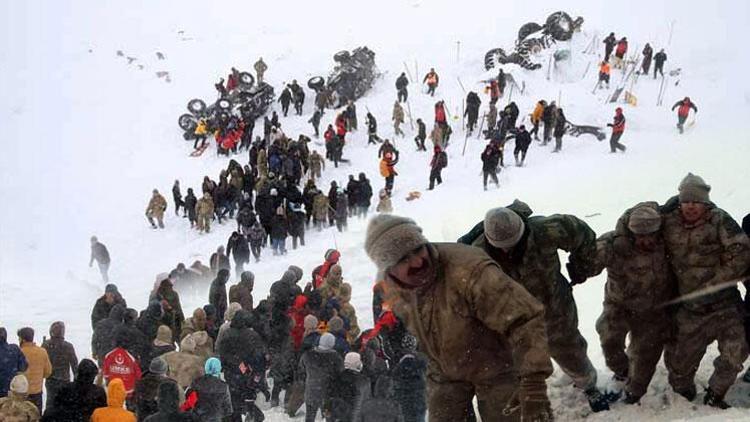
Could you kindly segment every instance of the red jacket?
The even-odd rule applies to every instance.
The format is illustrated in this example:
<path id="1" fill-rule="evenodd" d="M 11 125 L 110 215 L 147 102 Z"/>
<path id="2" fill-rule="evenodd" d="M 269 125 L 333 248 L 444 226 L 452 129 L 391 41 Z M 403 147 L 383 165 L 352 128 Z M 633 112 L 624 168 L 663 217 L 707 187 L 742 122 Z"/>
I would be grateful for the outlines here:
<path id="1" fill-rule="evenodd" d="M 620 113 L 615 115 L 613 123 L 613 133 L 622 133 L 624 132 L 625 124 L 625 119 L 624 114 Z"/>
<path id="2" fill-rule="evenodd" d="M 335 123 L 336 127 L 336 133 L 339 137 L 343 138 L 346 134 L 347 130 L 346 129 L 346 122 L 342 115 L 338 115 L 340 116 L 337 118 Z"/>
<path id="3" fill-rule="evenodd" d="M 435 121 L 439 123 L 446 123 L 446 115 L 445 111 L 444 106 L 440 105 L 436 105 L 435 108 Z"/>
<path id="4" fill-rule="evenodd" d="M 627 51 L 628 45 L 627 41 L 623 40 L 621 40 L 617 45 L 615 53 L 616 56 L 620 58 L 624 57 Z"/>
<path id="5" fill-rule="evenodd" d="M 227 83 L 227 90 L 230 91 L 234 89 L 238 86 L 238 81 L 236 77 L 235 77 L 233 73 L 232 73 L 228 76 Z"/>
<path id="6" fill-rule="evenodd" d="M 136 382 L 141 378 L 141 369 L 136 359 L 126 350 L 120 347 L 117 347 L 106 355 L 103 361 L 102 368 L 102 373 L 106 381 L 109 382 L 113 379 L 121 379 L 128 395 L 132 394 L 134 390 Z"/>
<path id="7" fill-rule="evenodd" d="M 335 133 L 333 129 L 332 128 L 328 128 L 324 134 L 324 138 L 326 141 L 330 141 L 332 140 Z"/>
<path id="8" fill-rule="evenodd" d="M 292 329 L 290 334 L 292 338 L 295 351 L 299 351 L 301 347 L 304 337 L 304 319 L 310 312 L 305 308 L 307 301 L 307 297 L 303 295 L 298 295 L 295 300 L 293 305 L 289 312 L 289 316 L 294 322 L 294 326 Z"/>

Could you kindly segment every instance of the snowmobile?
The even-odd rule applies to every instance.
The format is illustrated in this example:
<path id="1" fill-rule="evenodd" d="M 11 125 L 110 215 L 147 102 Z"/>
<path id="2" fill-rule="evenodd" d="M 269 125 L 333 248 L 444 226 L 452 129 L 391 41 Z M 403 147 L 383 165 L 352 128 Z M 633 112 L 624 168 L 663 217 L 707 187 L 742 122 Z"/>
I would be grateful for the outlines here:
<path id="1" fill-rule="evenodd" d="M 322 93 L 328 97 L 328 105 L 333 108 L 344 106 L 349 100 L 353 101 L 361 97 L 371 88 L 374 81 L 379 74 L 374 61 L 375 53 L 364 45 L 355 49 L 350 52 L 345 50 L 340 51 L 332 57 L 337 64 L 326 81 L 322 76 L 311 77 L 308 81 L 308 87 L 318 94 Z"/>
<path id="2" fill-rule="evenodd" d="M 571 39 L 574 32 L 579 31 L 584 21 L 583 17 L 572 18 L 566 12 L 558 11 L 548 16 L 544 26 L 534 22 L 525 23 L 519 30 L 515 48 L 513 52 L 509 54 L 502 48 L 495 48 L 488 51 L 485 55 L 485 69 L 489 70 L 501 64 L 516 64 L 525 69 L 534 70 L 541 68 L 541 64 L 532 62 L 530 56 L 550 47 L 558 41 L 567 41 Z"/>
<path id="3" fill-rule="evenodd" d="M 254 120 L 266 113 L 275 99 L 274 90 L 272 86 L 264 82 L 255 85 L 255 78 L 249 72 L 241 72 L 238 79 L 239 83 L 237 88 L 233 90 L 226 96 L 209 105 L 201 99 L 193 99 L 188 102 L 187 107 L 188 113 L 180 115 L 177 123 L 184 132 L 183 136 L 186 141 L 195 139 L 195 130 L 200 119 L 205 119 L 210 133 L 218 128 L 223 127 L 229 122 L 232 116 L 238 116 L 246 120 Z"/>

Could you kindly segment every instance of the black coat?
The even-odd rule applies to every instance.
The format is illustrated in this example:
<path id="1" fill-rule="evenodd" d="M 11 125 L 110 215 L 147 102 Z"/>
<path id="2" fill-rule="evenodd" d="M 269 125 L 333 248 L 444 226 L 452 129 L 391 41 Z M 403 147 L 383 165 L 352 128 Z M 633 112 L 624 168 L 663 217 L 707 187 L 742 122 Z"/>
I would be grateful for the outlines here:
<path id="1" fill-rule="evenodd" d="M 370 381 L 367 376 L 359 372 L 347 369 L 342 372 L 332 386 L 330 395 L 331 399 L 331 404 L 334 420 L 352 421 L 356 419 L 361 411 L 362 403 L 371 396 L 371 392 Z"/>
<path id="2" fill-rule="evenodd" d="M 182 413 L 179 409 L 180 400 L 178 387 L 175 385 L 165 384 L 165 386 L 159 388 L 157 393 L 158 411 L 147 418 L 144 422 L 189 422 L 198 421 L 197 417 L 191 413 Z"/>
<path id="3" fill-rule="evenodd" d="M 136 382 L 134 393 L 134 399 L 136 410 L 136 415 L 139 421 L 142 421 L 150 415 L 157 413 L 158 409 L 157 398 L 159 390 L 159 386 L 163 383 L 175 383 L 175 381 L 164 375 L 158 375 L 148 372 L 146 372 L 141 379 Z"/>
<path id="4" fill-rule="evenodd" d="M 115 335 L 118 330 L 123 324 L 123 316 L 126 309 L 118 304 L 111 308 L 109 317 L 100 321 L 96 324 L 92 338 L 92 350 L 97 357 L 103 359 L 105 355 L 115 348 L 114 343 Z"/>
<path id="5" fill-rule="evenodd" d="M 149 304 L 148 308 L 144 311 L 136 322 L 136 326 L 146 337 L 149 344 L 151 344 L 156 337 L 159 325 L 161 324 L 162 313 L 162 309 L 159 303 L 154 302 Z"/>
<path id="6" fill-rule="evenodd" d="M 209 292 L 209 303 L 215 307 L 217 312 L 217 320 L 222 321 L 224 320 L 224 315 L 227 308 L 227 293 L 226 282 L 217 277 L 212 281 Z"/>
<path id="7" fill-rule="evenodd" d="M 423 358 L 410 354 L 406 354 L 400 360 L 392 372 L 394 383 L 394 397 L 399 403 L 405 416 L 410 415 L 423 414 L 426 409 L 426 381 L 425 377 L 426 363 Z"/>
<path id="8" fill-rule="evenodd" d="M 330 389 L 337 380 L 339 375 L 343 370 L 343 360 L 339 354 L 334 350 L 321 351 L 317 349 L 313 349 L 304 353 L 299 363 L 299 374 L 305 378 L 305 402 L 321 404 L 328 397 Z"/>
<path id="9" fill-rule="evenodd" d="M 272 239 L 286 239 L 288 232 L 288 225 L 286 217 L 282 215 L 275 214 L 271 221 L 271 230 L 270 235 Z"/>
<path id="10" fill-rule="evenodd" d="M 373 194 L 369 179 L 360 179 L 358 192 L 355 200 L 355 204 L 362 207 L 369 207 L 371 204 L 371 198 Z"/>
<path id="11" fill-rule="evenodd" d="M 73 413 L 80 416 L 82 421 L 89 421 L 91 416 L 95 409 L 107 406 L 107 399 L 105 390 L 101 387 L 93 383 L 99 370 L 92 360 L 84 359 L 79 364 L 76 376 L 75 381 L 63 387 L 63 389 L 57 395 L 69 395 L 74 398 L 72 407 Z"/>
<path id="12" fill-rule="evenodd" d="M 667 55 L 662 52 L 658 52 L 654 57 L 655 66 L 660 68 L 667 60 Z"/>
<path id="13" fill-rule="evenodd" d="M 553 136 L 556 137 L 562 137 L 566 131 L 567 121 L 563 113 L 559 112 L 557 117 L 555 121 Z"/>
<path id="14" fill-rule="evenodd" d="M 531 136 L 528 131 L 524 130 L 518 132 L 515 136 L 515 141 L 517 147 L 523 150 L 527 149 L 531 143 Z"/>
<path id="15" fill-rule="evenodd" d="M 187 211 L 188 215 L 191 220 L 195 220 L 196 216 L 196 212 L 195 208 L 197 203 L 197 199 L 192 193 L 188 193 L 184 199 L 184 206 Z"/>
<path id="16" fill-rule="evenodd" d="M 409 82 L 406 76 L 406 75 L 401 74 L 397 79 L 395 85 L 398 90 L 400 90 L 404 89 L 408 86 Z"/>
<path id="17" fill-rule="evenodd" d="M 403 422 L 403 414 L 400 405 L 395 400 L 388 398 L 392 396 L 392 381 L 388 376 L 383 376 L 378 378 L 372 397 L 364 401 L 360 415 L 355 421 L 358 422 Z"/>
<path id="18" fill-rule="evenodd" d="M 499 161 L 499 152 L 494 148 L 490 150 L 485 149 L 481 156 L 483 164 L 482 171 L 488 171 L 494 172 L 497 168 Z"/>
<path id="19" fill-rule="evenodd" d="M 104 296 L 100 297 L 96 302 L 94 306 L 92 311 L 91 318 L 92 328 L 95 328 L 97 322 L 107 318 L 112 308 L 116 304 L 120 304 L 123 308 L 127 308 L 126 301 L 117 293 L 113 304 L 107 303 Z"/>
<path id="20" fill-rule="evenodd" d="M 245 236 L 238 234 L 236 236 L 233 234 L 228 241 L 227 246 L 227 254 L 233 253 L 232 254 L 234 258 L 235 262 L 245 262 L 249 261 L 250 251 L 247 238 Z"/>
<path id="21" fill-rule="evenodd" d="M 189 389 L 196 392 L 198 396 L 197 402 L 193 412 L 200 422 L 220 422 L 226 417 L 232 414 L 233 410 L 229 390 L 227 384 L 217 377 L 209 375 L 204 375 L 194 380 Z"/>

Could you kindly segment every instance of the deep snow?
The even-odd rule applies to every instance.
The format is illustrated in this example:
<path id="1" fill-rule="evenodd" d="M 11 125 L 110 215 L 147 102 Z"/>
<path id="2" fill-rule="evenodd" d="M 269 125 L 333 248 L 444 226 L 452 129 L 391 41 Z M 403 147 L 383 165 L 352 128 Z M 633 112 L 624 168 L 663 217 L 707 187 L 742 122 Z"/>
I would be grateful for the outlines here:
<path id="1" fill-rule="evenodd" d="M 395 95 L 394 82 L 406 62 L 419 79 L 434 66 L 442 79 L 435 99 L 421 94 L 415 80 L 409 85 L 412 114 L 431 122 L 433 101 L 442 97 L 457 115 L 465 95 L 456 80 L 459 76 L 467 89 L 481 93 L 484 111 L 488 101 L 478 81 L 487 77 L 482 65 L 485 51 L 494 47 L 510 48 L 521 23 L 543 20 L 561 6 L 548 0 L 535 2 L 532 9 L 522 2 L 385 1 L 360 7 L 338 0 L 321 4 L 313 2 L 258 4 L 246 2 L 131 2 L 120 4 L 93 2 L 6 2 L 0 5 L 4 35 L 0 41 L 0 122 L 5 131 L 5 148 L 0 158 L 0 191 L 5 201 L 0 210 L 0 322 L 11 334 L 24 324 L 35 327 L 39 340 L 54 320 L 63 320 L 80 357 L 89 355 L 90 308 L 103 289 L 97 270 L 87 268 L 90 235 L 96 234 L 114 256 L 110 275 L 133 308 L 143 308 L 155 274 L 206 257 L 227 238 L 234 225 L 226 224 L 205 237 L 189 230 L 186 220 L 172 216 L 170 188 L 175 178 L 196 189 L 205 173 L 215 179 L 227 160 L 208 152 L 200 159 L 187 158 L 191 145 L 183 141 L 176 120 L 190 97 L 214 98 L 213 83 L 232 66 L 249 70 L 259 55 L 270 65 L 266 78 L 279 90 L 285 81 L 329 73 L 334 51 L 367 45 L 376 52 L 376 63 L 384 75 L 357 105 L 361 123 L 367 107 L 378 117 L 380 136 L 391 137 L 390 114 Z M 580 54 L 594 33 L 627 35 L 632 49 L 650 42 L 656 51 L 665 46 L 669 59 L 665 69 L 683 68 L 679 86 L 670 85 L 662 107 L 654 107 L 658 82 L 641 78 L 635 88 L 639 106 L 623 106 L 628 120 L 624 138 L 627 154 L 609 155 L 607 142 L 598 142 L 592 137 L 566 138 L 561 155 L 532 143 L 525 168 L 508 167 L 500 174 L 501 188 L 482 192 L 479 155 L 485 143 L 472 137 L 462 157 L 463 133 L 456 119 L 443 186 L 426 193 L 429 155 L 415 152 L 407 119 L 405 141 L 396 140 L 401 153 L 394 202 L 395 213 L 414 217 L 433 241 L 452 241 L 473 225 L 488 208 L 523 199 L 539 214 L 571 213 L 584 218 L 598 234 L 612 229 L 622 210 L 641 200 L 667 200 L 688 170 L 701 175 L 713 186 L 712 199 L 738 219 L 748 212 L 749 193 L 741 188 L 747 177 L 748 134 L 735 127 L 750 115 L 750 87 L 741 75 L 749 61 L 734 41 L 747 39 L 748 3 L 739 0 L 700 4 L 640 2 L 581 2 L 564 10 L 586 19 L 582 32 L 572 41 L 573 61 L 569 72 L 553 73 L 553 81 L 545 81 L 546 71 L 519 72 L 527 83 L 526 96 L 514 97 L 524 117 L 539 98 L 560 99 L 568 118 L 576 123 L 610 122 L 615 105 L 603 103 L 604 92 L 592 96 L 597 57 Z M 738 381 L 727 400 L 738 408 L 723 413 L 677 398 L 668 387 L 662 365 L 640 407 L 617 406 L 607 414 L 591 415 L 583 398 L 558 371 L 548 382 L 558 420 L 720 420 L 748 420 L 748 387 Z M 365 221 L 350 220 L 348 233 L 339 234 L 330 229 L 309 235 L 307 246 L 277 260 L 266 251 L 263 263 L 249 266 L 256 274 L 256 298 L 261 296 L 292 262 L 309 271 L 322 260 L 323 251 L 335 245 L 341 250 L 345 279 L 354 285 L 354 300 L 363 328 L 372 325 L 370 305 L 374 268 L 362 251 Z M 600 313 L 604 275 L 575 288 L 581 329 L 589 343 L 589 354 L 600 372 L 600 385 L 606 385 L 610 375 L 604 364 L 593 324 Z M 350 137 L 344 154 L 353 164 L 333 171 L 328 164 L 320 187 L 332 180 L 345 183 L 348 174 L 365 171 L 376 190 L 382 187 L 375 148 L 367 148 L 362 122 L 359 132 Z M 165 231 L 151 231 L 143 215 L 152 188 L 157 187 L 170 201 Z M 671 104 L 688 94 L 700 109 L 696 126 L 683 136 L 676 135 Z M 311 94 L 303 116 L 281 119 L 287 135 L 310 134 Z M 205 294 L 182 296 L 185 313 L 205 302 Z M 704 386 L 711 371 L 712 347 L 695 381 Z M 404 197 L 412 190 L 424 191 L 420 200 L 405 202 Z M 156 78 L 155 71 L 169 70 L 172 83 Z M 137 59 L 132 65 L 116 54 L 117 49 Z M 511 142 L 506 149 L 506 163 L 513 163 Z M 671 21 L 675 22 L 671 45 L 666 46 Z M 593 62 L 584 81 L 579 78 L 589 61 Z M 268 420 L 287 420 L 274 410 Z M 335 113 L 328 111 L 323 122 L 331 122 Z M 156 50 L 167 57 L 157 61 Z"/>

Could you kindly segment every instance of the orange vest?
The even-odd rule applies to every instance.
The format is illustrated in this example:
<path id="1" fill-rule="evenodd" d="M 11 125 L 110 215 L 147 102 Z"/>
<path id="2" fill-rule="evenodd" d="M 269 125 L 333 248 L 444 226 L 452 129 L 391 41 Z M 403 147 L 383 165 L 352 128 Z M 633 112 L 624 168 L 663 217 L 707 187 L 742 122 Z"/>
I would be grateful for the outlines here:
<path id="1" fill-rule="evenodd" d="M 602 73 L 608 75 L 610 74 L 610 67 L 608 63 L 604 62 L 600 67 L 600 73 Z"/>

